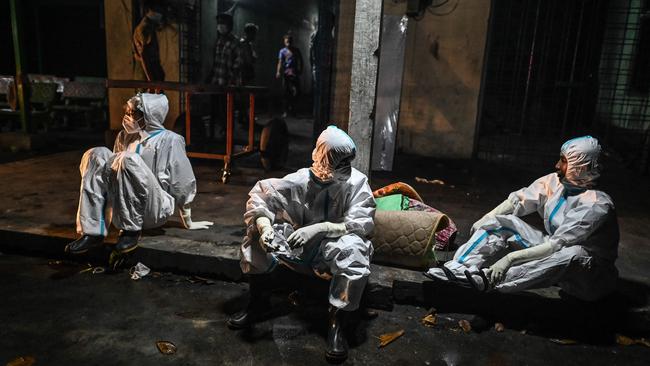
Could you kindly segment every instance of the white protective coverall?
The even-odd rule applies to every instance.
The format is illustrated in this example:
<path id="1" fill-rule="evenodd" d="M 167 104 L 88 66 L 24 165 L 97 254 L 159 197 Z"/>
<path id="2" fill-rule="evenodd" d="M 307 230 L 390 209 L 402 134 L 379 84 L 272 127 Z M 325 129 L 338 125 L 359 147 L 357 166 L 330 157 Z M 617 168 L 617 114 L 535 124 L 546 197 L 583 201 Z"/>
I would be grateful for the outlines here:
<path id="1" fill-rule="evenodd" d="M 163 123 L 168 111 L 168 100 L 164 94 L 141 94 L 145 125 L 144 131 L 127 135 L 125 130 L 120 131 L 115 142 L 113 152 L 104 147 L 91 148 L 84 154 L 80 164 L 81 182 L 80 197 L 77 218 L 77 232 L 81 234 L 106 236 L 111 220 L 118 229 L 129 231 L 135 231 L 162 226 L 174 212 L 175 206 L 182 207 L 191 203 L 196 193 L 196 182 L 191 165 L 186 155 L 184 138 L 179 135 L 164 128 Z"/>
<path id="2" fill-rule="evenodd" d="M 497 215 L 485 221 L 469 240 L 456 251 L 453 259 L 443 265 L 460 279 L 466 278 L 464 271 L 476 272 L 481 269 L 486 269 L 510 251 L 549 243 L 553 250 L 548 256 L 509 267 L 501 282 L 493 284 L 499 292 L 513 292 L 528 289 L 546 287 L 557 284 L 569 294 L 584 300 L 595 300 L 615 290 L 618 273 L 614 264 L 617 254 L 619 237 L 618 226 L 613 202 L 607 194 L 593 188 L 599 175 L 598 157 L 601 149 L 596 139 L 588 136 L 567 141 L 562 147 L 561 152 L 568 161 L 566 176 L 561 179 L 554 173 L 541 177 L 528 186 L 510 194 L 508 200 L 513 208 L 508 215 Z M 538 231 L 519 218 L 536 211 L 543 219 L 546 233 Z M 442 280 L 448 279 L 440 268 L 431 268 L 427 274 Z"/>
<path id="3" fill-rule="evenodd" d="M 370 271 L 370 260 L 373 250 L 371 242 L 367 238 L 374 227 L 375 202 L 365 175 L 348 164 L 342 173 L 334 169 L 340 162 L 354 157 L 356 147 L 348 134 L 331 125 L 320 136 L 312 156 L 315 164 L 310 168 L 304 168 L 279 179 L 267 179 L 259 181 L 250 192 L 244 217 L 248 229 L 241 248 L 241 267 L 243 272 L 249 274 L 259 274 L 271 272 L 279 263 L 299 272 L 331 278 L 329 301 L 334 307 L 350 311 L 358 308 Z M 258 217 L 266 217 L 275 224 L 289 223 L 296 229 L 323 222 L 345 223 L 345 234 L 336 238 L 327 238 L 322 234 L 305 243 L 302 253 L 297 258 L 278 253 L 268 253 L 258 240 L 260 234 L 255 223 Z"/>

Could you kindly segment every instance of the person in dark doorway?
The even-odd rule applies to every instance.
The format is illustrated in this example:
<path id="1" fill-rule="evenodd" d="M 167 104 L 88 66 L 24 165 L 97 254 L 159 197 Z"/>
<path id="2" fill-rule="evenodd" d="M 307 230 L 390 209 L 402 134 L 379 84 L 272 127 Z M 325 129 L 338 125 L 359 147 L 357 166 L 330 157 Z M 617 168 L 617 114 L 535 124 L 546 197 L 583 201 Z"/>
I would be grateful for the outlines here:
<path id="1" fill-rule="evenodd" d="M 217 39 L 214 48 L 214 58 L 211 76 L 211 83 L 220 86 L 226 86 L 236 84 L 238 64 L 238 41 L 232 33 L 233 25 L 233 17 L 228 14 L 222 13 L 217 15 Z"/>
<path id="2" fill-rule="evenodd" d="M 237 84 L 239 53 L 238 49 L 239 42 L 232 33 L 233 25 L 233 19 L 231 15 L 225 13 L 221 13 L 216 16 L 217 24 L 217 38 L 214 48 L 214 57 L 212 69 L 209 83 L 223 87 Z M 206 133 L 206 137 L 216 136 L 221 134 L 213 129 L 216 127 L 224 130 L 226 114 L 226 98 L 224 94 L 219 94 L 212 97 L 212 117 L 210 125 Z"/>
<path id="3" fill-rule="evenodd" d="M 286 117 L 287 113 L 295 114 L 295 103 L 300 91 L 300 78 L 303 68 L 303 61 L 300 49 L 293 45 L 293 36 L 287 33 L 283 38 L 284 48 L 280 49 L 276 71 L 276 79 L 282 77 L 284 92 L 284 112 L 283 117 Z"/>
<path id="4" fill-rule="evenodd" d="M 244 28 L 244 37 L 241 38 L 239 46 L 239 85 L 254 85 L 255 81 L 255 65 L 258 57 L 255 48 L 255 41 L 259 27 L 252 23 L 247 23 Z M 240 96 L 237 101 L 238 117 L 238 122 L 243 125 L 247 125 L 248 117 L 248 100 L 247 96 Z"/>
<path id="5" fill-rule="evenodd" d="M 326 355 L 328 359 L 343 360 L 347 357 L 348 347 L 344 331 L 351 312 L 359 308 L 362 296 L 370 271 L 370 259 L 373 249 L 368 237 L 374 227 L 375 202 L 366 176 L 350 166 L 356 154 L 355 144 L 347 134 L 334 126 L 329 126 L 319 137 L 312 153 L 313 163 L 311 167 L 301 169 L 280 179 L 267 179 L 259 181 L 250 192 L 244 216 L 247 230 L 241 249 L 241 269 L 250 279 L 250 300 L 246 309 L 229 317 L 228 326 L 234 329 L 248 328 L 263 316 L 268 307 L 270 293 L 269 284 L 279 266 L 301 273 L 329 280 L 329 327 Z"/>
<path id="6" fill-rule="evenodd" d="M 613 292 L 616 288 L 618 273 L 614 263 L 617 257 L 619 238 L 619 231 L 614 205 L 608 194 L 596 189 L 600 174 L 601 166 L 599 162 L 601 147 L 597 140 L 589 135 L 567 141 L 562 145 L 560 159 L 556 165 L 557 172 L 539 178 L 529 186 L 511 193 L 507 199 L 473 225 L 469 241 L 458 249 L 453 260 L 446 263 L 442 267 L 430 269 L 427 274 L 433 278 L 447 281 L 462 282 L 482 291 L 493 290 L 508 293 L 558 284 L 565 293 L 585 301 L 595 301 Z M 520 217 L 536 212 L 543 218 L 546 234 L 525 223 Z"/>
<path id="7" fill-rule="evenodd" d="M 140 22 L 133 33 L 132 40 L 135 63 L 134 76 L 134 80 L 161 81 L 165 81 L 165 73 L 161 64 L 157 34 L 157 29 L 161 26 L 163 17 L 162 9 L 153 5 L 149 5 L 146 9 L 145 15 Z"/>
<path id="8" fill-rule="evenodd" d="M 243 85 L 253 85 L 255 81 L 255 65 L 258 57 L 257 56 L 254 45 L 259 27 L 252 23 L 247 23 L 244 28 L 244 36 L 240 41 L 239 47 L 240 73 L 240 83 Z"/>
<path id="9" fill-rule="evenodd" d="M 142 230 L 162 226 L 177 208 L 186 229 L 208 229 L 213 223 L 206 221 L 192 221 L 190 205 L 196 194 L 196 182 L 192 167 L 187 157 L 183 137 L 164 128 L 163 122 L 168 112 L 168 100 L 165 95 L 143 93 L 133 97 L 126 103 L 122 130 L 118 135 L 112 152 L 104 147 L 91 148 L 83 155 L 80 166 L 81 185 L 77 219 L 77 231 L 82 237 L 66 246 L 65 251 L 72 254 L 80 254 L 103 244 L 111 223 L 121 231 L 114 252 L 121 254 L 128 253 L 136 248 Z"/>

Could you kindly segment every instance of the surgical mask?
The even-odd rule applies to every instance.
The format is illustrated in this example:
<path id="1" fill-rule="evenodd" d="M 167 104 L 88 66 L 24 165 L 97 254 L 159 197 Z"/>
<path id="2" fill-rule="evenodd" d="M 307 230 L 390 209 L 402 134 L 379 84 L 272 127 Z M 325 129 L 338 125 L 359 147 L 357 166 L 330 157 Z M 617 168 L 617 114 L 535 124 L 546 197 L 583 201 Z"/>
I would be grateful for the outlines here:
<path id="1" fill-rule="evenodd" d="M 136 121 L 132 116 L 128 115 L 124 115 L 122 122 L 123 127 L 127 134 L 133 134 L 137 133 L 142 130 L 139 124 L 139 122 L 144 118 L 142 117 Z"/>
<path id="2" fill-rule="evenodd" d="M 333 180 L 339 181 L 340 182 L 344 182 L 348 180 L 351 175 L 352 171 L 351 163 L 350 165 L 349 163 L 342 166 L 336 168 L 333 173 Z"/>
<path id="3" fill-rule="evenodd" d="M 153 13 L 149 13 L 147 16 L 150 20 L 156 23 L 160 23 L 162 20 L 162 14 L 160 13 L 155 12 Z"/>
<path id="4" fill-rule="evenodd" d="M 229 32 L 229 27 L 227 25 L 223 24 L 218 24 L 217 26 L 217 30 L 219 34 L 223 35 Z"/>

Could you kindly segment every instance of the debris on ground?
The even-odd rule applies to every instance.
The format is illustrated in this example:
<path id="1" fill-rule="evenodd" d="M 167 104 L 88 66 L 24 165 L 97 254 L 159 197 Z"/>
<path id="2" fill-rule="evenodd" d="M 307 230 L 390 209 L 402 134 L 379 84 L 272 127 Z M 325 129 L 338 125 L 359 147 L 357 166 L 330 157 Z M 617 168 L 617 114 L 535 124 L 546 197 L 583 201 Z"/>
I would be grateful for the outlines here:
<path id="1" fill-rule="evenodd" d="M 429 327 L 434 327 L 437 323 L 437 318 L 436 314 L 428 314 L 430 315 L 426 315 L 423 319 L 422 317 L 421 322 L 424 326 Z"/>
<path id="2" fill-rule="evenodd" d="M 445 185 L 445 182 L 441 180 L 437 179 L 430 180 L 425 178 L 417 177 L 416 175 L 415 180 L 416 182 L 423 183 L 438 185 Z"/>
<path id="3" fill-rule="evenodd" d="M 50 276 L 51 279 L 58 280 L 68 278 L 92 268 L 91 264 L 81 264 L 76 262 L 64 260 L 50 260 L 47 264 L 51 269 L 57 271 Z"/>
<path id="4" fill-rule="evenodd" d="M 470 322 L 467 320 L 463 319 L 458 322 L 458 323 L 460 327 L 463 331 L 464 333 L 468 333 L 471 332 L 472 328 Z"/>
<path id="5" fill-rule="evenodd" d="M 496 332 L 503 332 L 505 330 L 505 326 L 501 323 L 497 322 L 496 324 L 495 322 L 494 328 Z"/>
<path id="6" fill-rule="evenodd" d="M 421 319 L 421 323 L 426 327 L 434 327 L 437 323 L 437 311 L 435 308 L 431 308 L 425 317 Z"/>
<path id="7" fill-rule="evenodd" d="M 113 249 L 109 257 L 109 265 L 108 267 L 113 271 L 117 271 L 117 270 L 125 261 L 126 256 L 121 254 Z"/>
<path id="8" fill-rule="evenodd" d="M 129 270 L 129 273 L 132 280 L 138 280 L 144 277 L 149 274 L 151 270 L 145 265 L 143 263 L 139 262 Z"/>
<path id="9" fill-rule="evenodd" d="M 403 329 L 398 331 L 384 334 L 378 337 L 380 341 L 379 347 L 377 348 L 382 348 L 386 346 L 394 341 L 405 333 Z"/>
<path id="10" fill-rule="evenodd" d="M 10 361 L 5 365 L 10 366 L 30 366 L 34 364 L 35 362 L 35 358 L 31 356 L 22 356 L 14 359 Z"/>
<path id="11" fill-rule="evenodd" d="M 650 340 L 649 340 L 645 338 L 634 339 L 623 335 L 617 334 L 616 337 L 616 343 L 623 346 L 628 346 L 637 344 L 647 346 L 645 347 L 650 347 Z"/>
<path id="12" fill-rule="evenodd" d="M 563 345 L 574 345 L 579 343 L 575 340 L 571 339 L 567 339 L 551 338 L 550 341 L 556 344 Z"/>
<path id="13" fill-rule="evenodd" d="M 89 272 L 93 274 L 100 274 L 105 272 L 105 268 L 100 266 L 94 267 L 90 266 L 90 267 L 84 269 L 79 272 L 79 274 Z"/>
<path id="14" fill-rule="evenodd" d="M 192 276 L 187 278 L 187 281 L 193 284 L 198 284 L 196 283 L 207 285 L 211 285 L 215 284 L 215 281 L 203 277 L 197 276 Z"/>
<path id="15" fill-rule="evenodd" d="M 299 293 L 298 291 L 293 291 L 288 295 L 287 299 L 289 303 L 290 304 L 295 307 L 301 306 L 300 305 L 301 303 Z"/>
<path id="16" fill-rule="evenodd" d="M 162 354 L 169 355 L 176 353 L 177 349 L 175 345 L 171 342 L 167 341 L 159 341 L 155 343 L 158 349 Z"/>

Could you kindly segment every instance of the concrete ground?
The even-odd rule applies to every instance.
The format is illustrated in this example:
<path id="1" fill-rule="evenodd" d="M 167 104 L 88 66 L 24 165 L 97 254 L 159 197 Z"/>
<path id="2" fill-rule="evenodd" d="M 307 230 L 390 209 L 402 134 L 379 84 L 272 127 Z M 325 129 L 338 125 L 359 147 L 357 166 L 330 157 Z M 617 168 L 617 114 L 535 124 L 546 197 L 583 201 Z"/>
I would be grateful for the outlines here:
<path id="1" fill-rule="evenodd" d="M 325 365 L 326 306 L 316 302 L 297 306 L 289 305 L 286 292 L 277 292 L 272 301 L 276 314 L 248 331 L 230 331 L 225 324 L 226 317 L 244 303 L 245 284 L 217 281 L 198 281 L 194 278 L 159 272 L 134 282 L 126 272 L 93 274 L 80 264 L 55 262 L 47 259 L 2 255 L 0 259 L 0 285 L 4 293 L 0 314 L 0 363 L 6 363 L 18 357 L 32 357 L 38 365 Z M 499 333 L 491 325 L 481 327 L 479 319 L 471 316 L 442 311 L 437 314 L 438 323 L 429 329 L 419 322 L 428 312 L 427 308 L 409 305 L 397 305 L 391 312 L 379 311 L 375 320 L 359 319 L 350 331 L 351 352 L 347 365 L 538 365 L 560 364 L 583 365 L 647 365 L 650 358 L 650 348 L 642 346 L 559 344 L 568 340 L 546 338 L 525 330 L 509 328 Z M 384 348 L 378 348 L 380 335 L 403 330 L 405 334 Z M 162 355 L 156 347 L 156 341 L 170 341 L 178 348 L 174 355 Z M 458 323 L 464 319 L 475 327 L 468 333 L 463 332 Z"/>
<path id="2" fill-rule="evenodd" d="M 380 308 L 390 309 L 395 302 L 394 312 L 385 312 L 367 327 L 375 332 L 360 344 L 351 363 L 465 364 L 537 364 L 562 361 L 564 357 L 581 364 L 591 360 L 626 365 L 628 351 L 640 360 L 648 360 L 646 350 L 614 347 L 614 333 L 648 337 L 650 333 L 650 239 L 647 234 L 650 223 L 650 179 L 628 170 L 614 154 L 607 154 L 601 188 L 615 199 L 621 232 L 618 266 L 621 277 L 619 293 L 606 304 L 584 310 L 584 305 L 560 299 L 556 288 L 516 296 L 482 295 L 437 286 L 415 272 L 374 265 L 371 281 L 383 285 Z M 87 356 L 99 365 L 90 346 L 102 343 L 103 334 L 130 341 L 113 342 L 120 361 L 129 355 L 158 355 L 150 342 L 134 341 L 145 350 L 134 352 L 130 342 L 139 339 L 135 331 L 149 324 L 161 324 L 147 331 L 150 339 L 173 334 L 177 340 L 197 339 L 196 346 L 171 363 L 199 364 L 223 360 L 235 363 L 237 352 L 245 354 L 247 362 L 258 364 L 275 356 L 292 365 L 294 350 L 301 349 L 299 360 L 320 360 L 323 329 L 306 321 L 311 315 L 279 317 L 281 323 L 267 323 L 258 339 L 251 335 L 222 337 L 223 320 L 245 285 L 219 282 L 211 286 L 172 285 L 159 278 L 133 283 L 125 275 L 91 276 L 87 273 L 51 282 L 52 269 L 40 264 L 48 261 L 2 255 L 2 282 L 10 301 L 0 305 L 0 314 L 14 314 L 8 328 L 0 329 L 0 339 L 12 342 L 10 347 L 0 347 L 0 357 L 13 357 L 5 351 L 40 352 L 59 356 L 46 364 L 78 363 Z M 130 260 L 141 261 L 156 270 L 206 275 L 212 278 L 238 280 L 237 249 L 244 232 L 242 217 L 249 189 L 261 178 L 280 176 L 310 163 L 311 124 L 305 120 L 290 120 L 291 146 L 287 170 L 264 172 L 255 155 L 235 162 L 231 181 L 226 185 L 219 183 L 221 163 L 193 160 L 199 191 L 192 208 L 195 219 L 215 221 L 215 225 L 207 231 L 186 231 L 176 215 L 165 227 L 143 233 L 142 246 Z M 5 196 L 0 201 L 0 252 L 62 257 L 62 246 L 75 237 L 74 224 L 78 198 L 81 149 L 0 164 L 0 182 Z M 514 168 L 481 162 L 435 160 L 398 154 L 393 172 L 373 172 L 371 184 L 374 189 L 399 180 L 411 184 L 420 194 L 426 203 L 447 213 L 458 225 L 457 245 L 463 244 L 472 223 L 504 199 L 508 193 L 553 170 L 554 160 L 547 167 Z M 431 305 L 445 312 L 480 316 L 488 324 L 505 322 L 512 333 L 462 334 L 446 328 L 418 328 L 417 322 Z M 73 341 L 50 342 L 20 325 L 28 321 L 35 328 L 40 323 L 55 333 L 58 325 L 72 326 L 63 305 L 68 305 L 71 298 L 85 303 L 76 307 L 87 313 L 74 327 L 101 326 L 94 335 L 80 335 Z M 408 333 L 392 347 L 377 351 L 374 335 L 405 327 Z M 182 311 L 173 300 L 190 298 L 201 315 L 190 323 L 168 314 Z M 142 311 L 121 319 L 118 298 L 125 298 L 139 309 L 157 309 L 153 315 Z M 557 346 L 548 341 L 553 337 L 579 339 L 599 346 Z M 94 302 L 111 304 L 111 312 L 96 318 L 90 312 Z M 196 319 L 209 321 L 208 334 L 189 336 L 197 327 Z M 233 354 L 213 356 L 214 351 L 232 339 Z M 88 260 L 101 266 L 106 259 L 106 253 L 98 250 Z M 30 304 L 30 315 L 17 316 L 16 303 Z M 417 183 L 416 177 L 441 180 L 444 184 Z M 73 357 L 79 346 L 88 343 L 89 349 Z M 301 339 L 295 344 L 277 335 L 286 333 L 288 338 Z M 160 314 L 170 315 L 163 321 L 151 323 Z M 537 334 L 534 338 L 521 336 L 520 331 Z M 539 218 L 530 218 L 528 222 L 541 226 Z M 19 344 L 39 345 L 31 348 L 19 348 Z M 158 332 L 162 329 L 173 329 L 174 334 Z M 102 355 L 115 353 L 102 347 Z M 604 332 L 594 339 L 588 333 Z M 258 352 L 268 358 L 253 359 Z M 313 317 L 325 319 L 320 310 Z M 60 344 L 67 352 L 53 350 Z M 361 354 L 378 358 L 358 358 Z M 141 292 L 136 286 L 148 286 Z M 61 316 L 64 322 L 53 321 Z"/>

